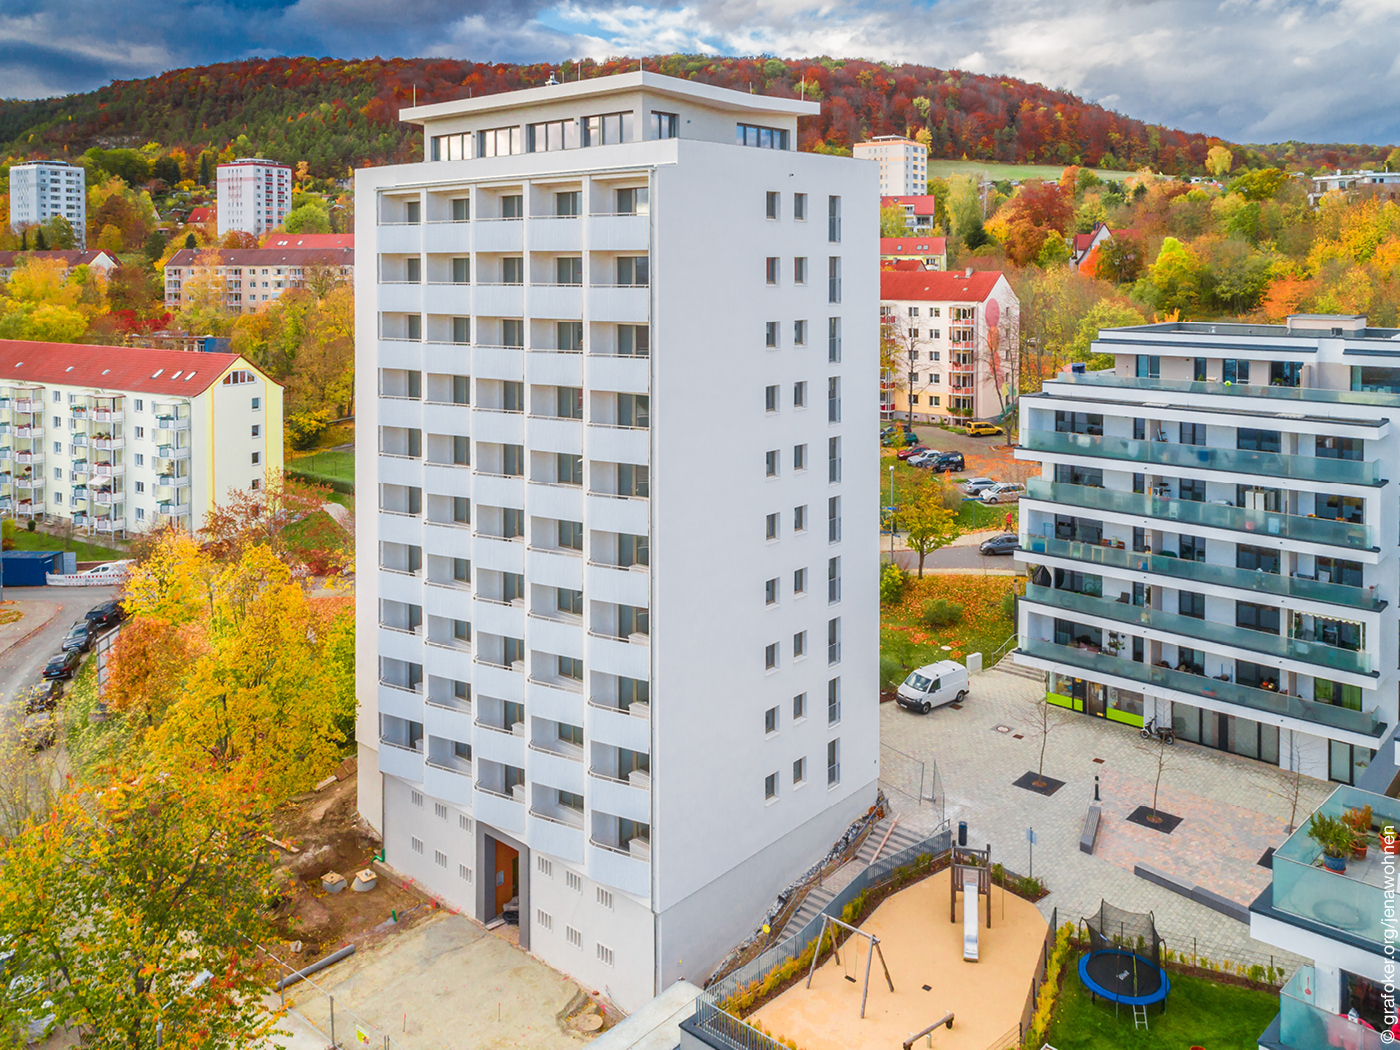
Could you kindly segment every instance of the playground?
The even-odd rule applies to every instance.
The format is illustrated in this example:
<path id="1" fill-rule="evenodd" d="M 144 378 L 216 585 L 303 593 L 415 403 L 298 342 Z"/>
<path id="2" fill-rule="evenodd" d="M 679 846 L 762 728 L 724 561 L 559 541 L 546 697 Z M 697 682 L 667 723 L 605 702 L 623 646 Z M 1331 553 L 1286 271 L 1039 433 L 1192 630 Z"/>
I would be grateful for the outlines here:
<path id="1" fill-rule="evenodd" d="M 859 933 L 846 935 L 837 956 L 828 956 L 806 980 L 799 981 L 751 1015 L 765 1029 L 810 1050 L 840 1050 L 860 1046 L 898 1047 L 951 1012 L 954 1022 L 931 1032 L 931 1045 L 942 1050 L 983 1050 L 1017 1029 L 1049 928 L 1035 905 L 985 881 L 979 893 L 977 875 L 962 867 L 945 869 L 886 898 L 860 926 Z M 955 899 L 952 892 L 955 870 L 959 880 Z M 919 1038 L 916 1045 L 929 1046 L 928 1038 Z"/>

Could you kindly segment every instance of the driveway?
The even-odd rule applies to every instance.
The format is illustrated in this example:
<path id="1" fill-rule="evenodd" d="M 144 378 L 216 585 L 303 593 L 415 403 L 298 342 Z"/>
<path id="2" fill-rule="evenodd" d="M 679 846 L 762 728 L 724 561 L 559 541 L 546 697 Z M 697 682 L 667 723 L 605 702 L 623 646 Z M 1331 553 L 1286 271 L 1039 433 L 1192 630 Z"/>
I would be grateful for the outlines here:
<path id="1" fill-rule="evenodd" d="M 946 546 L 931 553 L 925 558 L 924 573 L 950 572 L 983 573 L 1002 575 L 1015 575 L 1016 569 L 1011 556 L 982 556 L 975 546 Z M 895 561 L 908 572 L 915 573 L 918 567 L 918 555 L 912 551 L 895 549 Z"/>
<path id="2" fill-rule="evenodd" d="M 14 602 L 27 615 L 1 637 L 0 647 L 0 713 L 8 718 L 12 702 L 24 688 L 38 679 L 48 659 L 60 649 L 62 640 L 75 621 L 81 620 L 90 608 L 117 597 L 120 587 L 9 587 L 5 589 L 5 600 Z M 42 623 L 47 617 L 47 624 L 32 634 L 34 624 Z"/>
<path id="3" fill-rule="evenodd" d="M 1134 808 L 1152 803 L 1157 750 L 1132 728 L 1052 707 L 1052 727 L 1045 745 L 1044 774 L 1065 783 L 1050 797 L 1013 785 L 1025 772 L 1038 770 L 1041 743 L 1037 702 L 1045 693 L 1042 675 L 1008 662 L 972 678 L 969 697 L 958 710 L 946 706 L 922 717 L 891 704 L 881 705 L 882 783 L 906 828 L 931 832 L 943 817 L 969 823 L 969 846 L 991 845 L 994 861 L 1025 874 L 1032 865 L 1026 830 L 1036 830 L 1032 873 L 1044 879 L 1051 893 L 1039 903 L 1045 916 L 1057 906 L 1061 924 L 1095 913 L 1102 899 L 1127 910 L 1154 913 L 1159 932 L 1170 948 L 1190 953 L 1194 942 L 1202 956 L 1261 964 L 1284 957 L 1276 948 L 1251 940 L 1247 926 L 1132 874 L 1135 863 L 1149 864 L 1247 906 L 1271 878 L 1258 861 L 1266 849 L 1285 841 L 1291 806 L 1287 785 L 1278 768 L 1181 741 L 1169 748 L 1158 799 L 1159 809 L 1184 819 L 1170 836 L 1126 820 Z M 1080 853 L 1078 843 L 1087 808 L 1092 804 L 1098 775 L 1103 818 L 1094 855 Z M 1305 778 L 1295 819 L 1299 824 L 1332 791 L 1334 785 Z M 942 789 L 943 804 L 916 801 L 934 781 L 934 762 Z"/>

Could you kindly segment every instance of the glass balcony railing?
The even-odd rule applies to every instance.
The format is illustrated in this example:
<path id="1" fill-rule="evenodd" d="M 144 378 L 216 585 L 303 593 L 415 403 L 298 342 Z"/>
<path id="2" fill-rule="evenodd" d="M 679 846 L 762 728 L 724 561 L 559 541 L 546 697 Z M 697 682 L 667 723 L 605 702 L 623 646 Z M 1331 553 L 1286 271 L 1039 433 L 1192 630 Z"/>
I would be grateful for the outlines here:
<path id="1" fill-rule="evenodd" d="M 1040 477 L 1027 481 L 1027 497 L 1085 509 L 1107 511 L 1157 519 L 1183 526 L 1213 527 L 1302 542 L 1310 542 L 1356 550 L 1374 550 L 1369 528 L 1365 525 L 1330 519 L 1286 514 L 1193 501 L 1163 498 L 1146 494 L 1053 482 Z"/>
<path id="2" fill-rule="evenodd" d="M 1130 462 L 1186 471 L 1211 470 L 1329 484 L 1348 484 L 1374 486 L 1382 484 L 1380 462 L 1324 458 L 1081 434 L 1029 431 L 1021 434 L 1022 447 L 1033 451 Z"/>
<path id="3" fill-rule="evenodd" d="M 1280 992 L 1279 1039 L 1285 1046 L 1298 1050 L 1332 1050 L 1339 1047 L 1348 1050 L 1382 1050 L 1382 1032 L 1350 1020 L 1346 1014 L 1326 1011 L 1316 1005 L 1317 976 L 1312 965 L 1299 968 Z M 1377 916 L 1381 904 L 1377 901 Z"/>
<path id="4" fill-rule="evenodd" d="M 1259 384 L 1227 384 L 1223 382 L 1200 382 L 1129 377 L 1106 373 L 1062 374 L 1055 375 L 1053 382 L 1087 386 L 1132 389 L 1163 393 L 1204 394 L 1289 401 L 1363 405 L 1385 407 L 1400 407 L 1400 394 L 1377 392 L 1275 386 Z"/>
<path id="5" fill-rule="evenodd" d="M 1303 698 L 1255 688 L 1200 675 L 1139 663 L 1127 658 L 1053 643 L 1048 641 L 1022 639 L 1019 648 L 1024 654 L 1080 669 L 1091 674 L 1110 675 L 1147 685 L 1195 696 L 1205 697 L 1242 707 L 1378 737 L 1385 726 L 1377 721 L 1374 711 L 1357 711 L 1313 702 Z"/>
<path id="6" fill-rule="evenodd" d="M 1381 851 L 1380 836 L 1386 826 L 1400 827 L 1400 800 L 1342 785 L 1317 810 L 1326 816 L 1338 817 L 1350 810 L 1371 806 L 1372 823 L 1367 836 L 1367 859 L 1349 858 L 1344 872 L 1333 872 L 1323 868 L 1318 844 L 1309 836 L 1306 820 L 1275 853 L 1272 874 L 1272 901 L 1274 909 L 1333 928 L 1374 943 L 1379 953 L 1384 933 L 1387 861 L 1393 860 Z"/>
<path id="7" fill-rule="evenodd" d="M 1372 669 L 1370 653 L 1344 649 L 1315 642 L 1231 625 L 1085 594 L 1030 584 L 1026 587 L 1025 600 L 1069 612 L 1113 620 L 1120 623 L 1261 654 L 1280 659 L 1291 659 L 1354 674 L 1369 674 Z"/>
<path id="8" fill-rule="evenodd" d="M 1133 551 L 1083 542 L 1044 537 L 1030 537 L 1023 548 L 1029 552 L 1066 558 L 1107 568 L 1150 573 L 1192 582 L 1214 584 L 1253 592 L 1327 603 L 1360 610 L 1379 611 L 1386 604 L 1376 598 L 1372 589 L 1345 585 L 1160 555 Z"/>

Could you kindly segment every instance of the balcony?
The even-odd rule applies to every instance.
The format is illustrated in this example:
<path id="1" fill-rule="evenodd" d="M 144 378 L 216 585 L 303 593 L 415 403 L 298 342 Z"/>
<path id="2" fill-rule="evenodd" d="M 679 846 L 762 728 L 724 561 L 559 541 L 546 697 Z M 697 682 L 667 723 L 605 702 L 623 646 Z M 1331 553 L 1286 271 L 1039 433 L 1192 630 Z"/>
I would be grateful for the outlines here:
<path id="1" fill-rule="evenodd" d="M 44 462 L 45 456 L 43 450 L 14 450 L 12 458 L 16 464 L 40 464 Z"/>
<path id="2" fill-rule="evenodd" d="M 1207 470 L 1325 484 L 1343 484 L 1378 487 L 1384 484 L 1380 462 L 1333 459 L 1091 435 L 1034 431 L 1021 434 L 1022 449 L 1036 452 L 1134 463 L 1139 470 L 1146 464 L 1189 474 L 1202 470 Z"/>
<path id="3" fill-rule="evenodd" d="M 117 450 L 125 448 L 124 438 L 120 436 L 113 436 L 111 437 L 94 437 L 91 441 L 92 447 L 99 450 Z"/>
<path id="4" fill-rule="evenodd" d="M 424 779 L 424 752 L 419 748 L 413 748 L 381 737 L 379 744 L 379 767 L 381 772 L 415 783 L 422 784 Z"/>
<path id="5" fill-rule="evenodd" d="M 162 444 L 157 447 L 157 459 L 174 460 L 189 459 L 191 454 L 190 446 L 177 446 L 170 444 Z"/>
<path id="6" fill-rule="evenodd" d="M 588 771 L 589 799 L 591 805 L 623 818 L 645 823 L 650 819 L 650 775 L 643 771 L 633 771 L 625 780 L 590 767 Z"/>
<path id="7" fill-rule="evenodd" d="M 1018 651 L 1025 655 L 1066 666 L 1075 667 L 1092 675 L 1106 675 L 1192 696 L 1209 698 L 1224 703 L 1379 738 L 1385 726 L 1378 722 L 1375 711 L 1355 711 L 1278 693 L 1166 668 L 1151 666 L 1125 658 L 1040 640 L 1022 640 Z"/>
<path id="8" fill-rule="evenodd" d="M 1375 550 L 1368 526 L 1337 520 L 1285 514 L 1154 496 L 1117 490 L 1050 482 L 1042 478 L 1032 478 L 1027 483 L 1026 498 L 1086 509 L 1120 513 L 1128 516 L 1153 518 L 1179 525 L 1213 527 L 1291 541 L 1313 543 L 1361 551 Z"/>
<path id="9" fill-rule="evenodd" d="M 637 896 L 648 897 L 650 892 L 650 844 L 639 840 L 632 840 L 637 843 L 636 849 L 622 847 L 604 841 L 595 834 L 588 839 L 586 858 L 586 871 L 590 878 L 616 887 Z"/>
<path id="10" fill-rule="evenodd" d="M 585 834 L 581 817 L 577 823 L 532 808 L 529 812 L 529 841 L 533 849 L 576 863 L 583 863 Z"/>
<path id="11" fill-rule="evenodd" d="M 162 431 L 186 431 L 190 429 L 191 422 L 189 416 L 165 415 L 156 415 L 155 429 Z"/>
<path id="12" fill-rule="evenodd" d="M 1274 1045 L 1281 1045 L 1298 1050 L 1331 1050 L 1336 1047 L 1351 1050 L 1382 1050 L 1382 1032 L 1351 1021 L 1346 1014 L 1327 1011 L 1316 1005 L 1317 976 L 1312 965 L 1299 968 L 1280 992 L 1280 1011 L 1267 1033 L 1259 1039 L 1263 1046 L 1267 1035 Z"/>
<path id="13" fill-rule="evenodd" d="M 1261 384 L 1229 384 L 1221 382 L 1199 382 L 1128 377 L 1102 373 L 1081 374 L 1063 373 L 1055 376 L 1052 382 L 1099 388 L 1114 388 L 1161 393 L 1200 394 L 1241 398 L 1263 398 L 1267 400 L 1360 405 L 1394 408 L 1400 406 L 1400 394 L 1374 392 L 1274 386 Z"/>
<path id="14" fill-rule="evenodd" d="M 1148 573 L 1196 583 L 1213 584 L 1261 594 L 1332 604 L 1363 611 L 1377 612 L 1386 607 L 1386 602 L 1376 598 L 1372 588 L 1356 587 L 1171 557 L 1163 555 L 1128 551 L 1124 549 L 1061 539 L 1031 537 L 1024 548 L 1032 553 L 1069 559 L 1106 568 Z"/>
<path id="15" fill-rule="evenodd" d="M 1085 594 L 1029 584 L 1025 594 L 1026 601 L 1071 613 L 1099 617 L 1138 628 L 1184 637 L 1233 649 L 1241 649 L 1279 659 L 1294 660 L 1348 673 L 1363 675 L 1371 675 L 1371 658 L 1369 652 L 1348 650 L 1312 641 L 1245 628 Z"/>
<path id="16" fill-rule="evenodd" d="M 103 463 L 99 462 L 91 465 L 90 472 L 93 476 L 104 477 L 117 477 L 125 474 L 126 468 L 123 463 Z"/>
<path id="17" fill-rule="evenodd" d="M 41 397 L 21 397 L 15 399 L 11 407 L 13 411 L 20 413 L 29 413 L 42 412 L 45 406 Z"/>
<path id="18" fill-rule="evenodd" d="M 506 831 L 521 834 L 525 833 L 526 817 L 526 807 L 524 803 L 524 785 L 517 785 L 519 796 L 483 786 L 479 781 L 475 781 L 472 808 L 474 816 L 480 821 Z"/>
<path id="19" fill-rule="evenodd" d="M 191 506 L 187 496 L 180 501 L 166 500 L 157 503 L 157 512 L 162 515 L 174 517 L 190 514 Z"/>
<path id="20" fill-rule="evenodd" d="M 103 408 L 98 407 L 91 410 L 91 418 L 99 422 L 120 422 L 124 421 L 124 411 L 120 409 Z"/>
<path id="21" fill-rule="evenodd" d="M 28 475 L 16 475 L 13 479 L 12 483 L 16 489 L 32 489 L 37 488 L 42 489 L 44 485 L 44 481 L 43 477 L 39 475 L 30 474 Z"/>
<path id="22" fill-rule="evenodd" d="M 44 437 L 44 428 L 40 425 L 34 425 L 16 425 L 13 429 L 13 436 L 22 439 L 38 439 Z"/>
<path id="23" fill-rule="evenodd" d="M 125 524 L 124 517 L 112 517 L 94 519 L 96 531 L 100 533 L 115 533 L 125 530 Z"/>
<path id="24" fill-rule="evenodd" d="M 109 506 L 123 501 L 124 497 L 123 493 L 113 491 L 109 489 L 96 489 L 91 491 L 90 496 L 93 503 L 97 505 Z"/>
<path id="25" fill-rule="evenodd" d="M 469 764 L 459 765 L 435 762 L 430 759 L 424 761 L 423 782 L 426 791 L 434 797 L 459 805 L 470 806 L 472 793 L 471 770 Z"/>

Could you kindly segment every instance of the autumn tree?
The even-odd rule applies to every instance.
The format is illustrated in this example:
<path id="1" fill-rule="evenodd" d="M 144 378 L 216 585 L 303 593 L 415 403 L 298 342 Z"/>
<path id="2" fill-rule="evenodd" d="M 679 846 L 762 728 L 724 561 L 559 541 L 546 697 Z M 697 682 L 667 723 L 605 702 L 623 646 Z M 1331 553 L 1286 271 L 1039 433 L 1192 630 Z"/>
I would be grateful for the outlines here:
<path id="1" fill-rule="evenodd" d="M 956 513 L 946 506 L 944 486 L 936 480 L 930 479 L 913 491 L 911 498 L 900 507 L 901 520 L 907 531 L 906 546 L 918 555 L 917 575 L 922 579 L 925 560 L 928 555 L 951 542 L 958 535 Z"/>
<path id="2" fill-rule="evenodd" d="M 253 545 L 264 545 L 280 556 L 286 553 L 286 527 L 318 511 L 328 499 L 330 491 L 327 487 L 287 477 L 280 470 L 269 470 L 259 489 L 230 488 L 225 502 L 217 505 L 208 512 L 202 534 L 219 552 L 235 555 Z"/>
<path id="3" fill-rule="evenodd" d="M 1149 303 L 1160 313 L 1176 312 L 1186 317 L 1196 310 L 1202 300 L 1205 271 L 1195 252 L 1173 236 L 1164 240 L 1157 258 L 1137 285 L 1135 290 L 1139 296 Z"/>
<path id="4" fill-rule="evenodd" d="M 1233 153 L 1223 145 L 1218 144 L 1211 147 L 1207 153 L 1205 165 L 1208 171 L 1217 178 L 1222 178 L 1227 175 L 1233 165 Z"/>
<path id="5" fill-rule="evenodd" d="M 1139 278 L 1146 264 L 1146 255 L 1144 247 L 1136 237 L 1121 233 L 1110 236 L 1098 245 L 1095 251 L 1097 259 L 1092 275 L 1099 279 L 1114 284 L 1131 284 Z"/>
<path id="6" fill-rule="evenodd" d="M 1058 184 L 1031 180 L 1022 185 L 1021 189 L 1007 204 L 998 218 L 1005 224 L 1007 234 L 1005 243 L 1008 259 L 1018 266 L 1023 266 L 1037 259 L 1051 233 L 1062 236 L 1072 213 L 1073 197 L 1065 192 Z"/>
<path id="7" fill-rule="evenodd" d="M 106 311 L 105 280 L 100 273 L 85 265 L 70 269 L 62 259 L 30 259 L 12 273 L 0 301 L 0 337 L 61 342 L 77 342 L 85 333 L 92 318 Z"/>
<path id="8" fill-rule="evenodd" d="M 904 209 L 896 204 L 880 208 L 880 237 L 885 238 L 902 238 L 910 236 Z"/>

